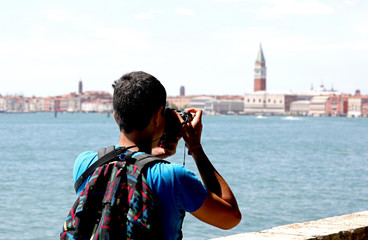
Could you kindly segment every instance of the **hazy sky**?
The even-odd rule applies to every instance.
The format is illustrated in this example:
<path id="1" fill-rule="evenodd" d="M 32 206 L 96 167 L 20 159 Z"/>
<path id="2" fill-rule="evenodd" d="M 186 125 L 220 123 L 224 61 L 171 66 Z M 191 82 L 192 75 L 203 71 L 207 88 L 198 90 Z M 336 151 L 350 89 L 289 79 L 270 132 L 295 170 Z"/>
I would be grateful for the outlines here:
<path id="1" fill-rule="evenodd" d="M 85 90 L 102 90 L 112 92 L 111 84 L 125 72 L 143 70 L 156 76 L 166 88 L 169 95 L 178 95 L 180 86 L 185 85 L 187 95 L 196 94 L 245 94 L 253 91 L 254 62 L 261 42 L 266 60 L 268 90 L 291 90 L 298 91 L 309 90 L 312 84 L 317 88 L 322 82 L 328 89 L 332 87 L 345 93 L 354 93 L 355 89 L 360 89 L 363 95 L 368 93 L 368 0 L 185 0 L 181 1 L 123 0 L 100 1 L 94 0 L 65 0 L 61 1 L 21 0 L 0 2 L 0 67 L 1 71 L 0 94 L 22 94 L 26 96 L 53 96 L 77 91 L 78 81 L 82 79 Z"/>

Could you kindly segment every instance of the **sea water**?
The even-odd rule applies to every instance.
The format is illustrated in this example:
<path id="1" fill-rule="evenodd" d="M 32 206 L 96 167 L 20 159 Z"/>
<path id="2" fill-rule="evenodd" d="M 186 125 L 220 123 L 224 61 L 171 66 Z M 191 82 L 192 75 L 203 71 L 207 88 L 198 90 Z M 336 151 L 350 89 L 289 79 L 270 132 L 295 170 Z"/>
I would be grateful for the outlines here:
<path id="1" fill-rule="evenodd" d="M 229 184 L 237 199 L 243 218 L 240 224 L 232 230 L 224 231 L 201 222 L 187 213 L 183 227 L 184 239 L 206 239 L 246 232 L 257 231 L 281 225 L 312 220 L 367 210 L 368 206 L 368 119 L 291 117 L 215 116 L 203 116 L 202 145 L 212 163 Z M 31 114 L 0 114 L 0 217 L 0 239 L 58 239 L 64 221 L 76 197 L 73 188 L 72 171 L 75 158 L 81 151 L 94 150 L 115 144 L 119 141 L 119 130 L 113 118 L 103 114 L 62 113 L 56 117 L 51 113 L 35 113 Z M 169 159 L 173 162 L 182 164 L 184 159 L 184 143 L 180 141 L 176 155 Z M 191 156 L 185 155 L 185 166 L 198 174 Z"/>

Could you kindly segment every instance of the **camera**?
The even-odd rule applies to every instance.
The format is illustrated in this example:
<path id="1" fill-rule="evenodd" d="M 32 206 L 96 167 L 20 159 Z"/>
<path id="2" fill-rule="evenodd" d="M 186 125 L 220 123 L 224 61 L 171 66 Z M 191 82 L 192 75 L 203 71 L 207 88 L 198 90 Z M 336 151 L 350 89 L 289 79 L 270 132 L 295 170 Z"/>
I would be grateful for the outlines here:
<path id="1" fill-rule="evenodd" d="M 186 111 L 182 111 L 172 108 L 166 108 L 165 113 L 165 130 L 164 134 L 167 136 L 171 136 L 176 137 L 182 136 L 181 131 L 181 125 L 182 125 L 180 121 L 174 113 L 172 112 L 177 111 L 184 121 L 184 122 L 188 122 L 192 121 L 192 114 Z"/>

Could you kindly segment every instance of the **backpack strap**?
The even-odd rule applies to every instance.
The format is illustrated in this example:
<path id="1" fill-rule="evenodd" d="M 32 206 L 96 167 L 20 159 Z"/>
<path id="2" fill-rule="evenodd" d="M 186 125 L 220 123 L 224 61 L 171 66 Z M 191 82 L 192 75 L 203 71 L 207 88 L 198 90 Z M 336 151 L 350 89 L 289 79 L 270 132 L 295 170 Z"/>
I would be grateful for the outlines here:
<path id="1" fill-rule="evenodd" d="M 98 150 L 98 159 L 100 159 L 105 155 L 110 152 L 112 152 L 115 148 L 114 146 L 110 146 L 106 148 L 102 148 Z"/>
<path id="2" fill-rule="evenodd" d="M 157 162 L 170 163 L 167 161 L 157 157 L 150 154 L 142 154 L 135 157 L 134 157 L 136 160 L 134 164 L 135 165 L 140 168 L 143 169 L 145 166 L 155 162 Z"/>
<path id="3" fill-rule="evenodd" d="M 85 171 L 77 180 L 74 185 L 74 188 L 77 193 L 79 188 L 82 184 L 95 170 L 97 168 L 103 165 L 112 161 L 117 158 L 127 150 L 127 148 L 123 147 L 122 147 L 115 149 L 115 146 L 112 146 L 98 150 L 98 160 L 85 170 Z"/>

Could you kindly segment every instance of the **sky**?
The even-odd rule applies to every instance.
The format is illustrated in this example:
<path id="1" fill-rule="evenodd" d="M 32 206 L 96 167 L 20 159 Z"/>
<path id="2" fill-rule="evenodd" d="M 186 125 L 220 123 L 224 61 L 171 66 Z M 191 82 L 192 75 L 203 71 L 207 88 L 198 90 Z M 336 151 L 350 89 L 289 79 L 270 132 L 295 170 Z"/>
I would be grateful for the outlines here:
<path id="1" fill-rule="evenodd" d="M 55 96 L 78 91 L 78 82 L 82 79 L 84 91 L 112 91 L 111 84 L 124 74 L 133 71 L 144 71 L 158 78 L 165 87 L 169 96 L 179 95 L 180 86 L 184 86 L 186 95 L 212 94 L 217 95 L 242 95 L 253 91 L 254 64 L 261 43 L 266 61 L 267 71 L 267 90 L 307 91 L 312 87 L 317 88 L 322 84 L 328 89 L 333 88 L 341 92 L 353 94 L 359 88 L 362 94 L 368 94 L 368 0 L 362 0 L 155 0 L 109 0 L 105 1 L 89 0 L 65 0 L 61 1 L 23 0 L 2 1 L 0 5 L 0 95 Z"/>

